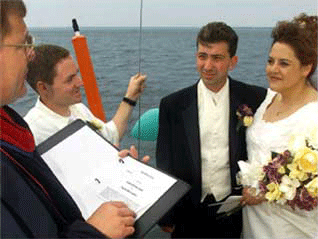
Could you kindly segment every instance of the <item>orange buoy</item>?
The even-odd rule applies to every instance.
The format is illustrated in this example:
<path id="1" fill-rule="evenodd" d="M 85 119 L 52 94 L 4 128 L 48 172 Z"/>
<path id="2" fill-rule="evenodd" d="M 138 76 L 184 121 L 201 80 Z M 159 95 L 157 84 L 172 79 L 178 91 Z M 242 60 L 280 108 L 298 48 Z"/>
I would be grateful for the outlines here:
<path id="1" fill-rule="evenodd" d="M 84 85 L 85 90 L 89 107 L 93 114 L 98 118 L 105 122 L 106 122 L 106 118 L 101 99 L 99 92 L 97 83 L 90 55 L 86 37 L 80 34 L 78 25 L 76 19 L 73 19 L 72 22 L 75 35 L 72 39 L 72 43 L 74 48 L 78 64 Z"/>

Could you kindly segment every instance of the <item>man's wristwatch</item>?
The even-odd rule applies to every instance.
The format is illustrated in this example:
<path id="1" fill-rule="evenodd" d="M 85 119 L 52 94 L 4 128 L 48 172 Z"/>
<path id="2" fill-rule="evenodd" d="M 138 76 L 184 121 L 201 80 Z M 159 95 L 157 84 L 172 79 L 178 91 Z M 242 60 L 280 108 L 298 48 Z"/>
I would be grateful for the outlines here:
<path id="1" fill-rule="evenodd" d="M 126 97 L 123 97 L 123 101 L 127 103 L 132 106 L 136 106 L 136 104 L 137 102 Z"/>

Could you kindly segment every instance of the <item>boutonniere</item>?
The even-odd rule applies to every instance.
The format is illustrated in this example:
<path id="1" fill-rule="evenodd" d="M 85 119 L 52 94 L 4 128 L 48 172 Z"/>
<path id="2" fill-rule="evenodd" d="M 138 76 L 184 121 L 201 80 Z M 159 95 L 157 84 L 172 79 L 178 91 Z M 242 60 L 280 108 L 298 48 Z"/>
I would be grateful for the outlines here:
<path id="1" fill-rule="evenodd" d="M 103 128 L 103 124 L 100 122 L 94 119 L 90 121 L 86 121 L 88 125 L 94 129 L 94 130 L 98 131 L 102 129 Z"/>
<path id="2" fill-rule="evenodd" d="M 238 117 L 239 121 L 237 127 L 237 131 L 239 131 L 239 130 L 242 126 L 247 127 L 251 126 L 253 122 L 253 112 L 251 108 L 247 105 L 245 104 L 243 104 L 238 107 L 236 114 Z"/>

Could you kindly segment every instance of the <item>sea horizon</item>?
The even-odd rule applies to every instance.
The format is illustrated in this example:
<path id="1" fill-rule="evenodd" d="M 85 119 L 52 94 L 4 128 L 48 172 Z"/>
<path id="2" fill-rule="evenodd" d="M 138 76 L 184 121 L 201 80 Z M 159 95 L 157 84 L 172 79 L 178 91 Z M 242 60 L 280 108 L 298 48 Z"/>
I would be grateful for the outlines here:
<path id="1" fill-rule="evenodd" d="M 130 29 L 140 29 L 140 26 L 80 26 L 80 30 L 91 29 L 89 30 L 96 29 L 102 30 L 105 29 L 121 29 L 125 30 Z M 172 29 L 200 29 L 203 25 L 201 26 L 142 26 L 142 29 L 146 29 L 144 30 L 151 29 L 165 29 L 163 30 Z M 30 30 L 41 30 L 45 29 L 50 30 L 62 30 L 72 28 L 71 24 L 68 26 L 61 26 L 63 27 L 57 26 L 41 26 L 29 27 Z M 233 26 L 234 29 L 271 29 L 274 27 L 262 26 Z"/>

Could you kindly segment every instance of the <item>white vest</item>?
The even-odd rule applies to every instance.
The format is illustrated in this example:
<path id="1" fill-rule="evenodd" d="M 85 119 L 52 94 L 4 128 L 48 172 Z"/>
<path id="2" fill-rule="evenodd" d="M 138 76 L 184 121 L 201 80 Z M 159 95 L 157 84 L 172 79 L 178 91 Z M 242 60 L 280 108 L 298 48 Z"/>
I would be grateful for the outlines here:
<path id="1" fill-rule="evenodd" d="M 231 181 L 229 157 L 229 116 L 230 112 L 229 85 L 229 79 L 227 79 L 226 83 L 222 89 L 217 93 L 215 93 L 206 88 L 206 87 L 201 79 L 198 85 L 198 102 L 199 124 L 200 132 L 201 154 L 202 180 L 202 196 L 201 198 L 203 201 L 207 194 L 213 194 L 217 201 L 219 201 L 223 199 L 231 193 Z"/>

